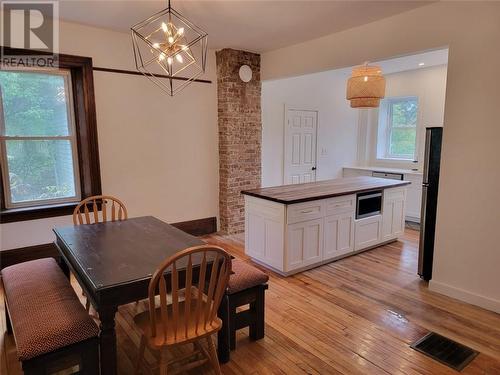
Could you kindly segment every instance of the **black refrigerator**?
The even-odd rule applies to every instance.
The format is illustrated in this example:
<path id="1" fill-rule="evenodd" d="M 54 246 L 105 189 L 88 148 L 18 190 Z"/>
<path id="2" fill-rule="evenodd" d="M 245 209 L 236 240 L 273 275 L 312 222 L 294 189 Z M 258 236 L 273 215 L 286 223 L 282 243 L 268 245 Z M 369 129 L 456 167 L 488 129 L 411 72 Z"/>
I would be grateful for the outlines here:
<path id="1" fill-rule="evenodd" d="M 421 215 L 418 268 L 418 273 L 421 278 L 428 281 L 432 278 L 432 271 L 434 248 L 436 217 L 440 166 L 442 135 L 442 127 L 426 127 L 423 177 Z"/>

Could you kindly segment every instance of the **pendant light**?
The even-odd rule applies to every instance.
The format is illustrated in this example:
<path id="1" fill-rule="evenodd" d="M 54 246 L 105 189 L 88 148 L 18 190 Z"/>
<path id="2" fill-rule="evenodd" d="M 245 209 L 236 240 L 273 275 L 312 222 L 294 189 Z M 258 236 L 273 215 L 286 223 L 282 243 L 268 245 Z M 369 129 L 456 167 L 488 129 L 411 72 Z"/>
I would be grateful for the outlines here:
<path id="1" fill-rule="evenodd" d="M 200 28 L 195 25 L 171 7 L 170 0 L 168 0 L 168 7 L 161 11 L 138 23 L 131 28 L 135 62 L 137 70 L 146 76 L 165 92 L 172 96 L 181 90 L 205 72 L 206 65 L 207 45 L 208 34 Z"/>
<path id="2" fill-rule="evenodd" d="M 379 107 L 380 101 L 385 95 L 385 79 L 379 66 L 371 66 L 366 63 L 364 65 L 355 67 L 353 69 L 352 74 L 347 83 L 347 90 L 346 97 L 350 102 L 351 108 L 375 108 Z"/>

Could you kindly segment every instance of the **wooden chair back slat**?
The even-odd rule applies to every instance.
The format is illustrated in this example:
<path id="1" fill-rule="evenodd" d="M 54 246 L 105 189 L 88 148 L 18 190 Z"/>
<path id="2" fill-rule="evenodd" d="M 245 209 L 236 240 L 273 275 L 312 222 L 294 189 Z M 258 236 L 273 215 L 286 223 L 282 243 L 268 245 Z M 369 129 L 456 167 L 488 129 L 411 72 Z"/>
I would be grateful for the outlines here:
<path id="1" fill-rule="evenodd" d="M 221 268 L 219 273 L 219 277 L 217 282 L 218 284 L 222 282 L 223 282 L 223 278 L 226 273 L 226 272 L 231 273 L 231 269 L 230 264 L 224 264 Z M 220 289 L 216 289 L 214 296 L 214 305 L 219 306 L 222 300 L 225 290 Z M 211 314 L 209 317 L 209 322 L 213 321 L 216 315 L 217 311 L 216 309 L 212 309 Z M 229 271 L 224 268 L 228 267 Z"/>
<path id="2" fill-rule="evenodd" d="M 87 224 L 90 224 L 90 216 L 89 211 L 87 205 L 84 205 L 84 209 L 85 219 Z"/>
<path id="3" fill-rule="evenodd" d="M 207 303 L 205 307 L 204 316 L 204 327 L 206 328 L 208 322 L 209 324 L 209 318 L 211 310 L 211 303 L 208 303 L 208 301 L 213 301 L 217 277 L 217 273 L 219 269 L 218 264 L 219 258 L 219 254 L 217 254 L 215 261 L 212 263 L 210 279 L 207 296 Z"/>
<path id="4" fill-rule="evenodd" d="M 160 298 L 160 310 L 162 322 L 168 322 L 168 314 L 167 303 L 168 305 L 167 296 L 167 289 L 165 279 L 166 278 L 162 277 L 160 279 L 160 286 L 159 290 Z M 167 337 L 169 329 L 168 324 L 163 324 L 163 326 L 164 336 Z"/>
<path id="5" fill-rule="evenodd" d="M 111 200 L 111 216 L 113 222 L 116 218 L 116 206 L 119 206 L 118 215 L 118 220 L 126 220 L 128 216 L 127 210 L 124 204 L 116 198 L 111 196 L 100 195 L 89 197 L 81 201 L 73 211 L 73 221 L 74 225 L 91 224 L 102 222 L 107 222 L 108 216 L 108 204 Z M 99 218 L 99 204 L 100 206 L 101 215 L 102 219 Z M 88 209 L 91 207 L 92 212 Z"/>
<path id="6" fill-rule="evenodd" d="M 175 260 L 172 264 L 171 276 L 172 298 L 172 322 L 174 329 L 174 338 L 177 339 L 177 335 L 179 320 L 179 298 L 178 275 Z"/>
<path id="7" fill-rule="evenodd" d="M 102 202 L 102 222 L 107 222 L 107 199 L 104 199 Z"/>
<path id="8" fill-rule="evenodd" d="M 231 258 L 222 248 L 211 245 L 202 245 L 186 249 L 169 258 L 158 267 L 149 284 L 149 303 L 151 331 L 153 337 L 157 336 L 157 325 L 163 327 L 165 341 L 168 337 L 168 331 L 176 342 L 188 338 L 188 335 L 193 335 L 191 328 L 195 328 L 195 335 L 198 334 L 198 326 L 206 330 L 207 325 L 212 325 L 217 318 L 216 314 L 229 279 L 231 264 Z M 155 295 L 157 291 L 160 295 L 160 314 L 162 323 L 156 322 L 157 317 L 154 312 L 156 310 Z M 194 269 L 199 274 L 198 287 L 193 289 L 193 275 Z M 193 268 L 193 260 L 194 256 L 201 258 L 201 265 Z M 166 285 L 164 276 L 166 271 L 170 271 L 170 285 Z M 207 295 L 205 292 L 209 263 L 211 263 Z M 167 294 L 171 294 L 171 302 L 168 306 Z M 183 294 L 180 287 L 184 287 Z"/>
<path id="9" fill-rule="evenodd" d="M 99 222 L 99 217 L 97 203 L 94 199 L 93 204 L 93 208 L 94 222 Z"/>
<path id="10" fill-rule="evenodd" d="M 197 300 L 196 309 L 196 325 L 195 332 L 198 333 L 198 329 L 202 313 L 202 307 L 204 291 L 205 287 L 205 283 L 207 264 L 206 254 L 204 252 L 202 262 L 200 268 L 200 272 L 199 276 Z"/>
<path id="11" fill-rule="evenodd" d="M 193 255 L 189 254 L 188 259 L 188 263 L 186 271 L 185 294 L 185 306 L 184 317 L 191 317 L 191 311 L 192 289 L 192 256 Z M 185 337 L 188 337 L 189 320 L 185 318 L 184 323 L 185 327 Z"/>
<path id="12" fill-rule="evenodd" d="M 112 201 L 112 205 L 111 209 L 112 219 L 113 223 L 115 220 L 115 201 Z"/>

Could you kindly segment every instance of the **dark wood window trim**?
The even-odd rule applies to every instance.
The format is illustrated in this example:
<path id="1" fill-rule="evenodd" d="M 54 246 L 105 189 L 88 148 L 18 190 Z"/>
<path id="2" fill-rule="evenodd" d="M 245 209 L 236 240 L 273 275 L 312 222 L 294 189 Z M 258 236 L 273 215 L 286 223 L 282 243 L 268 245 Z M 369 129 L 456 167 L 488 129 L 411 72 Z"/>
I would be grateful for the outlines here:
<path id="1" fill-rule="evenodd" d="M 101 185 L 96 116 L 94 91 L 92 58 L 62 54 L 58 54 L 57 58 L 60 68 L 69 69 L 71 73 L 77 141 L 81 194 L 83 199 L 89 196 L 101 194 Z M 0 217 L 0 223 L 4 223 L 30 220 L 67 215 L 71 214 L 78 203 L 69 203 L 8 209 L 5 206 L 5 199 L 2 187 Z M 4 53 L 11 55 L 31 55 L 34 51 L 1 47 Z M 37 55 L 44 54 L 37 51 Z M 1 171 L 0 177 L 3 178 Z"/>

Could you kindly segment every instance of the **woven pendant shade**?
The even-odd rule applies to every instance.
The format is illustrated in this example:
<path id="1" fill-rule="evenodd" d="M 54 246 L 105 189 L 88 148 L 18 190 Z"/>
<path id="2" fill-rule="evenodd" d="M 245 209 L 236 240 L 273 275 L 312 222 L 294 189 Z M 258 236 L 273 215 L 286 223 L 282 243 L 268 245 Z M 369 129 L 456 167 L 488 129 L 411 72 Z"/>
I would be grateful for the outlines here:
<path id="1" fill-rule="evenodd" d="M 382 75 L 380 67 L 364 65 L 353 68 L 352 76 L 348 79 L 346 97 L 350 102 L 352 108 L 374 108 L 379 107 L 380 101 L 385 95 L 385 79 Z"/>

